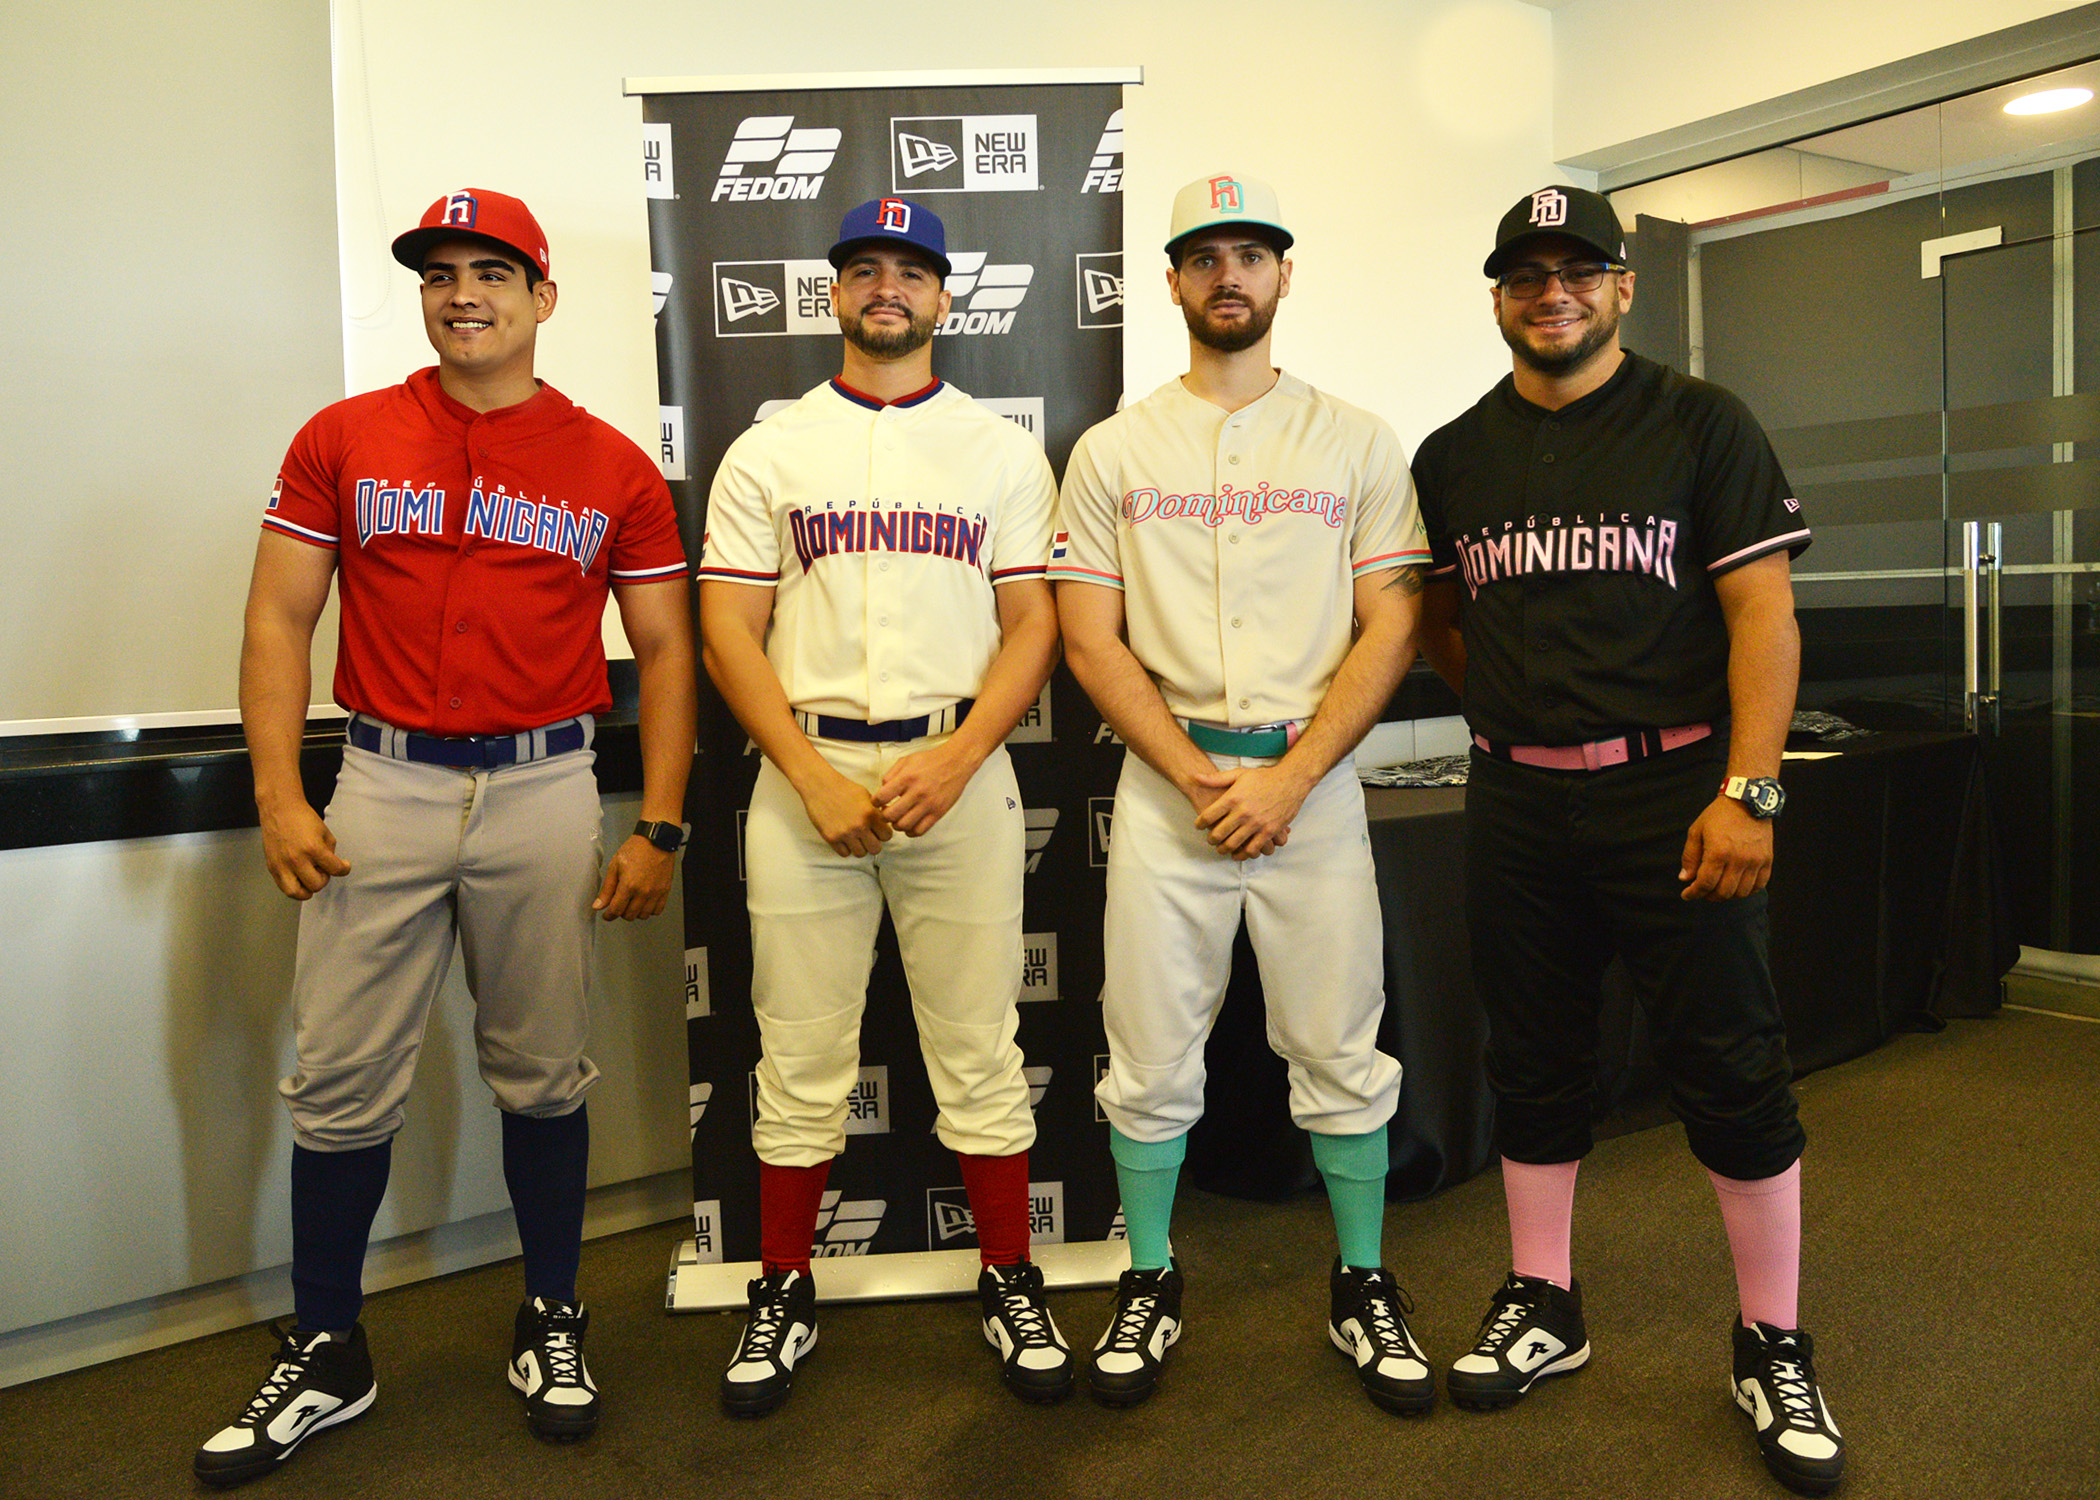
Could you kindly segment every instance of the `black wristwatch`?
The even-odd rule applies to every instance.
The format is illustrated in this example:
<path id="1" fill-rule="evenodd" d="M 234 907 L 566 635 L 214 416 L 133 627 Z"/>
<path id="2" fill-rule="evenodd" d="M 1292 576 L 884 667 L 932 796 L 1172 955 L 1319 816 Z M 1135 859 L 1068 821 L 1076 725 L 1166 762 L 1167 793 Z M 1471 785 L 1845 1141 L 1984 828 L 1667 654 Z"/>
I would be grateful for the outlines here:
<path id="1" fill-rule="evenodd" d="M 1740 801 L 1751 816 L 1761 820 L 1769 820 L 1778 817 L 1785 806 L 1785 794 L 1779 782 L 1772 778 L 1746 778 L 1738 776 L 1726 779 L 1721 789 L 1721 795 Z"/>
<path id="2" fill-rule="evenodd" d="M 636 824 L 634 832 L 664 852 L 675 853 L 681 848 L 685 840 L 685 829 L 680 823 L 642 820 Z"/>

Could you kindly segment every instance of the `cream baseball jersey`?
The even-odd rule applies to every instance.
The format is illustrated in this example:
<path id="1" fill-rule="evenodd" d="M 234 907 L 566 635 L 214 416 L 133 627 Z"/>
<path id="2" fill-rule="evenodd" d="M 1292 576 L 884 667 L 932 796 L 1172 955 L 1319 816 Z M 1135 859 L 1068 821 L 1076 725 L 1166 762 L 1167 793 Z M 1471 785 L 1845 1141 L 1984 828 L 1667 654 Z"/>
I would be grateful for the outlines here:
<path id="1" fill-rule="evenodd" d="M 292 443 L 263 519 L 265 529 L 338 552 L 340 643 L 334 691 L 338 704 L 402 728 L 444 736 L 512 733 L 611 707 L 601 629 L 609 585 L 680 579 L 686 567 L 670 493 L 657 468 L 631 441 L 548 386 L 518 405 L 481 414 L 445 395 L 433 366 L 397 386 L 336 402 L 309 421 Z"/>
<path id="2" fill-rule="evenodd" d="M 1352 642 L 1353 580 L 1376 571 L 1428 563 L 1430 557 L 1401 445 L 1386 422 L 1283 373 L 1268 394 L 1238 412 L 1227 412 L 1188 392 L 1179 377 L 1083 434 L 1067 467 L 1049 579 L 1124 589 L 1126 630 L 1132 651 L 1154 677 L 1171 712 L 1186 718 L 1239 726 L 1311 717 Z"/>
<path id="3" fill-rule="evenodd" d="M 711 488 L 699 579 L 775 587 L 766 653 L 794 709 L 879 723 L 928 714 L 975 695 L 1001 642 L 994 586 L 1045 574 L 1055 506 L 1055 484 L 1042 450 L 1024 431 L 944 382 L 896 403 L 880 403 L 832 379 L 742 435 L 727 449 Z"/>

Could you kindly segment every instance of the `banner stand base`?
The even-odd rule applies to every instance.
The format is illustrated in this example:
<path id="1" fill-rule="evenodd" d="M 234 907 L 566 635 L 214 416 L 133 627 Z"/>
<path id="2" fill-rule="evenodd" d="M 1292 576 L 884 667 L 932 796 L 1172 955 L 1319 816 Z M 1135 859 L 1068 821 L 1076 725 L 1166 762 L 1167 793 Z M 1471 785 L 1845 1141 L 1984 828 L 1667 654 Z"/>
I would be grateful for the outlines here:
<path id="1" fill-rule="evenodd" d="M 974 1295 L 981 1266 L 976 1248 L 822 1258 L 813 1265 L 818 1302 L 835 1303 Z M 761 1273 L 760 1262 L 700 1263 L 691 1237 L 681 1238 L 670 1262 L 665 1308 L 670 1313 L 740 1309 L 748 1306 L 747 1283 Z M 1113 1285 L 1129 1265 L 1128 1243 L 1124 1239 L 1036 1245 L 1030 1251 L 1050 1290 Z"/>

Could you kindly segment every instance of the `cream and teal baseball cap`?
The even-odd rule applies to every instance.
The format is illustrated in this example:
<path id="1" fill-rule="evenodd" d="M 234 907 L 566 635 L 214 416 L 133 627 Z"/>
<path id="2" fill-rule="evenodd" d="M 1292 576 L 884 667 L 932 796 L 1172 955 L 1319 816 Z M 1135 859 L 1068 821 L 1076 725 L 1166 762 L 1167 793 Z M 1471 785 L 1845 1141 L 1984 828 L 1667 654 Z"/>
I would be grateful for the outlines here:
<path id="1" fill-rule="evenodd" d="M 1166 251 L 1171 258 L 1182 241 L 1197 232 L 1224 225 L 1243 225 L 1255 230 L 1281 254 L 1294 244 L 1294 236 L 1283 224 L 1275 190 L 1266 182 L 1238 174 L 1216 172 L 1185 185 L 1175 196 Z"/>

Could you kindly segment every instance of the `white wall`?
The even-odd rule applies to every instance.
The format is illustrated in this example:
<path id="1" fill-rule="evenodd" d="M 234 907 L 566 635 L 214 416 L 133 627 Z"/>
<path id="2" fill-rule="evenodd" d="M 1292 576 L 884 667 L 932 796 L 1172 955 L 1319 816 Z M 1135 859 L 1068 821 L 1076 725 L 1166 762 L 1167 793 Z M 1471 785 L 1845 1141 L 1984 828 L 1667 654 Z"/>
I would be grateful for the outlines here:
<path id="1" fill-rule="evenodd" d="M 1743 0 L 1721 5 L 1688 3 L 1684 0 L 1569 0 L 1555 9 L 1553 36 L 1555 90 L 1553 155 L 1565 161 L 2078 7 L 2063 0 L 1871 0 Z"/>
<path id="2" fill-rule="evenodd" d="M 335 25 L 344 62 L 361 47 L 362 75 L 339 77 L 338 139 L 347 297 L 346 354 L 353 390 L 387 383 L 428 358 L 409 275 L 386 258 L 385 244 L 441 193 L 469 183 L 516 192 L 531 204 L 550 236 L 562 303 L 542 334 L 541 374 L 638 440 L 653 441 L 657 403 L 644 204 L 638 176 L 639 101 L 621 97 L 623 77 L 1141 64 L 1147 83 L 1126 90 L 1126 244 L 1132 248 L 1126 384 L 1140 394 L 1185 368 L 1185 336 L 1163 290 L 1161 243 L 1171 195 L 1184 181 L 1225 166 L 1273 180 L 1299 240 L 1293 293 L 1278 324 L 1279 360 L 1318 385 L 1387 416 L 1411 446 L 1507 370 L 1477 269 L 1500 213 L 1522 193 L 1554 176 L 1549 146 L 1551 16 L 1515 0 L 1157 0 L 1140 5 L 1084 0 L 1009 11 L 878 13 L 844 0 L 808 0 L 786 15 L 746 4 L 660 0 L 519 0 L 502 8 L 487 80 L 459 87 L 457 47 L 435 44 L 429 9 L 410 0 L 338 0 Z M 882 185 L 855 191 L 826 186 L 841 212 Z"/>
<path id="3" fill-rule="evenodd" d="M 263 874 L 259 832 L 239 831 L 0 852 L 0 1012 L 9 1018 L 8 1046 L 0 1050 L 0 1175 L 0 1266 L 0 1386 L 73 1363 L 103 1338 L 95 1326 L 38 1331 L 63 1319 L 91 1326 L 106 1310 L 145 1303 L 289 1262 L 289 1124 L 274 1085 L 291 1067 L 289 984 L 298 913 Z M 681 1170 L 687 1160 L 682 901 L 675 886 L 669 910 L 653 922 L 600 927 L 591 1053 L 605 1075 L 591 1093 L 594 1186 Z M 430 1024 L 375 1241 L 505 1213 L 498 1116 L 476 1074 L 470 1003 L 456 960 Z M 290 1305 L 282 1278 L 236 1300 L 223 1325 L 275 1314 Z M 607 848 L 631 829 L 640 799 L 626 796 L 605 803 Z M 134 1312 L 117 1320 L 156 1343 L 156 1319 Z M 477 1258 L 514 1251 L 506 1222 Z"/>

